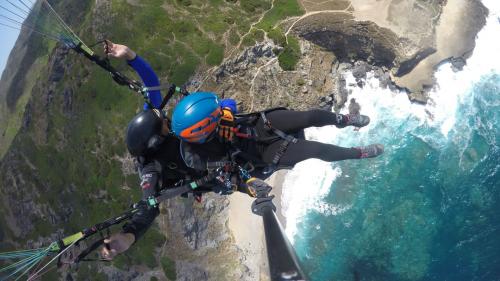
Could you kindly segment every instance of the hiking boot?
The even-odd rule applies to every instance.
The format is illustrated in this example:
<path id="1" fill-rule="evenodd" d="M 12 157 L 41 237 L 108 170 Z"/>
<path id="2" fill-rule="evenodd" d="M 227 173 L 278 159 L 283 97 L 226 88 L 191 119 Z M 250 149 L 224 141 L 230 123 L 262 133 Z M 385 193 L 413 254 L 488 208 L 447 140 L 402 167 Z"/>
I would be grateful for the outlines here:
<path id="1" fill-rule="evenodd" d="M 384 146 L 381 144 L 371 144 L 371 145 L 359 147 L 356 147 L 354 148 L 359 150 L 361 154 L 360 159 L 363 158 L 371 158 L 376 157 L 380 155 L 384 152 Z"/>
<path id="2" fill-rule="evenodd" d="M 347 117 L 345 118 L 347 119 L 344 126 L 351 126 L 358 127 L 363 127 L 369 124 L 370 123 L 370 119 L 368 116 L 359 114 L 347 114 L 343 116 Z"/>

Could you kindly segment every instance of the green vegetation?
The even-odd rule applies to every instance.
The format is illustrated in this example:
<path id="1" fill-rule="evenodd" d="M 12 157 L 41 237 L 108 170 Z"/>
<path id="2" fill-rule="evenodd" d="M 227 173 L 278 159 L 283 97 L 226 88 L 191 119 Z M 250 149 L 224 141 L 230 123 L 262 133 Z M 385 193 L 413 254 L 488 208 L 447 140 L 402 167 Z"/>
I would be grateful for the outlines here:
<path id="1" fill-rule="evenodd" d="M 215 65 L 219 65 L 222 61 L 224 56 L 224 52 L 222 47 L 215 47 L 211 49 L 207 56 L 206 60 L 207 64 L 214 66 Z"/>
<path id="2" fill-rule="evenodd" d="M 116 18 L 109 37 L 118 42 L 125 42 L 150 61 L 154 69 L 163 77 L 168 77 L 169 81 L 179 84 L 184 84 L 200 66 L 207 65 L 211 66 L 220 64 L 224 56 L 224 52 L 228 46 L 222 43 L 224 34 L 228 33 L 228 45 L 237 45 L 241 34 L 246 33 L 250 27 L 250 23 L 258 18 L 258 12 L 263 12 L 270 8 L 271 0 L 241 1 L 238 6 L 232 1 L 213 0 L 208 2 L 201 0 L 154 0 L 142 1 L 140 9 L 130 5 L 123 1 L 113 0 L 114 11 L 121 16 Z M 258 31 L 243 40 L 249 44 L 264 39 L 263 31 Z M 164 9 L 164 3 L 177 9 L 176 13 L 170 13 Z M 131 37 L 131 27 L 137 27 L 139 31 Z"/>
<path id="3" fill-rule="evenodd" d="M 278 56 L 279 63 L 282 69 L 287 71 L 294 70 L 297 63 L 300 58 L 301 54 L 301 52 L 298 40 L 294 37 L 292 36 L 288 36 L 288 43 L 285 47 L 281 54 Z"/>
<path id="4" fill-rule="evenodd" d="M 76 281 L 90 281 L 88 280 L 96 281 L 104 281 L 108 280 L 107 276 L 103 273 L 102 272 L 98 272 L 94 264 L 90 263 L 83 263 L 79 265 Z M 56 279 L 46 279 L 49 280 L 58 280 Z"/>
<path id="5" fill-rule="evenodd" d="M 49 281 L 58 280 L 58 275 L 57 271 L 50 271 L 45 274 L 43 275 L 42 276 L 41 280 L 44 281 Z"/>
<path id="6" fill-rule="evenodd" d="M 161 266 L 167 278 L 172 281 L 176 280 L 177 276 L 176 275 L 176 268 L 175 261 L 174 261 L 169 258 L 165 256 L 160 259 Z"/>
<path id="7" fill-rule="evenodd" d="M 243 38 L 242 42 L 243 46 L 247 46 L 246 47 L 255 45 L 256 42 L 262 42 L 264 39 L 265 34 L 264 33 L 262 30 L 259 30 L 254 28 Z"/>
<path id="8" fill-rule="evenodd" d="M 272 9 L 268 10 L 262 20 L 254 27 L 258 30 L 263 30 L 267 32 L 267 36 L 274 41 L 274 43 L 283 47 L 283 51 L 279 55 L 279 63 L 283 70 L 294 70 L 296 64 L 300 58 L 300 47 L 296 38 L 292 36 L 287 37 L 279 26 L 279 22 L 289 17 L 298 16 L 302 15 L 304 12 L 298 2 L 294 0 L 274 0 Z M 252 34 L 249 38 L 244 37 L 243 44 L 246 46 L 253 44 L 256 36 Z"/>
<path id="9" fill-rule="evenodd" d="M 55 45 L 53 42 L 48 42 L 39 47 L 38 54 L 44 54 L 37 58 L 30 67 L 22 72 L 24 84 L 22 88 L 22 92 L 15 102 L 14 108 L 9 109 L 3 107 L 0 103 L 0 160 L 4 156 L 22 124 L 24 112 L 24 110 L 30 98 L 36 82 L 39 78 L 40 74 L 48 61 L 48 55 Z M 43 49 L 43 45 L 48 48 Z"/>
<path id="10" fill-rule="evenodd" d="M 235 30 L 231 30 L 230 34 L 229 35 L 229 40 L 230 44 L 234 46 L 238 44 L 240 39 L 239 35 L 238 34 Z"/>
<path id="11" fill-rule="evenodd" d="M 298 86 L 302 86 L 305 85 L 305 80 L 302 78 L 298 78 L 296 82 Z"/>
<path id="12" fill-rule="evenodd" d="M 273 8 L 266 13 L 264 17 L 259 23 L 256 27 L 267 31 L 271 31 L 280 21 L 293 16 L 301 16 L 304 12 L 301 7 L 297 0 L 275 0 L 274 3 Z"/>
<path id="13" fill-rule="evenodd" d="M 275 44 L 282 46 L 284 46 L 287 44 L 286 41 L 286 37 L 281 28 L 277 27 L 270 30 L 267 34 L 269 38 L 273 40 Z"/>
<path id="14" fill-rule="evenodd" d="M 240 0 L 240 5 L 242 9 L 248 12 L 253 13 L 258 11 L 267 10 L 271 8 L 271 1 L 267 0 Z"/>
<path id="15" fill-rule="evenodd" d="M 121 163 L 115 159 L 126 155 L 124 136 L 126 124 L 142 104 L 142 99 L 125 87 L 116 85 L 107 73 L 81 57 L 72 53 L 60 58 L 66 67 L 62 80 L 56 83 L 47 82 L 50 71 L 47 62 L 55 43 L 48 43 L 43 45 L 43 52 L 37 53 L 37 59 L 25 75 L 24 93 L 16 100 L 15 122 L 10 122 L 3 132 L 12 140 L 12 149 L 21 153 L 12 155 L 12 166 L 0 171 L 0 185 L 8 186 L 7 172 L 14 170 L 20 174 L 26 183 L 22 191 L 8 193 L 9 199 L 18 200 L 32 193 L 34 202 L 43 211 L 50 207 L 57 223 L 52 223 L 38 213 L 26 219 L 35 229 L 16 240 L 44 238 L 64 226 L 64 234 L 70 234 L 106 219 L 105 214 L 119 214 L 141 198 L 136 175 L 124 176 L 121 170 Z M 72 1 L 59 1 L 56 7 L 84 41 L 90 44 L 97 41 L 95 28 L 105 30 L 106 36 L 116 42 L 127 44 L 150 62 L 163 81 L 185 84 L 200 68 L 219 65 L 222 61 L 226 51 L 237 46 L 241 38 L 264 12 L 268 11 L 262 22 L 244 37 L 242 46 L 252 45 L 263 40 L 266 32 L 276 43 L 285 47 L 280 57 L 280 65 L 293 69 L 300 51 L 296 38 L 288 37 L 288 45 L 282 30 L 278 28 L 270 29 L 266 27 L 293 13 L 288 7 L 295 6 L 279 0 L 271 11 L 271 0 L 142 0 L 139 5 L 130 5 L 129 1 L 113 0 L 108 26 L 95 27 L 96 21 L 91 16 L 92 4 L 83 4 Z M 158 258 L 158 248 L 164 244 L 165 238 L 154 226 L 126 255 L 121 255 L 113 261 L 113 265 L 125 270 L 134 265 L 143 265 L 154 269 L 160 265 L 170 280 L 176 280 L 175 261 L 166 257 Z M 103 273 L 98 273 L 96 263 L 81 264 L 77 280 L 107 280 Z M 31 120 L 19 134 L 26 104 L 31 104 Z M 5 220 L 0 220 L 0 236 L 5 236 L 5 241 L 11 240 L 13 233 L 7 228 Z M 112 64 L 129 76 L 136 77 L 125 63 L 113 60 Z M 57 272 L 53 272 L 47 280 L 56 280 Z M 71 100 L 71 106 L 66 106 L 67 100 Z"/>
<path id="16" fill-rule="evenodd" d="M 192 5 L 192 1 L 190 0 L 177 0 L 177 1 L 179 4 L 187 7 Z"/>
<path id="17" fill-rule="evenodd" d="M 283 31 L 279 26 L 279 22 L 289 17 L 302 15 L 304 12 L 298 2 L 294 0 L 275 0 L 272 9 L 268 10 L 262 20 L 242 39 L 242 45 L 247 47 L 252 46 L 257 42 L 261 42 L 265 36 L 264 31 L 266 32 L 268 37 L 276 44 L 283 48 L 282 52 L 277 51 L 279 63 L 283 70 L 294 70 L 297 63 L 301 56 L 300 49 L 297 38 L 290 36 L 287 38 Z M 257 9 L 253 5 L 258 5 L 258 1 L 247 7 L 249 9 Z M 247 5 L 246 1 L 242 1 L 240 5 Z M 234 37 L 231 41 L 237 41 Z M 258 6 L 261 8 L 264 6 Z"/>

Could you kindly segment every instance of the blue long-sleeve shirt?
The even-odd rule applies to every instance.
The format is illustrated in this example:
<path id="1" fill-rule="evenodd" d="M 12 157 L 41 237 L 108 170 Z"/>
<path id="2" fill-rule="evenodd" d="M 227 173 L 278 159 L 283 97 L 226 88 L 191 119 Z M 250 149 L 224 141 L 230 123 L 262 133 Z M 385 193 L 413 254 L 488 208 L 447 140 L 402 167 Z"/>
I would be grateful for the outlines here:
<path id="1" fill-rule="evenodd" d="M 146 87 L 155 87 L 160 85 L 159 79 L 158 77 L 150 65 L 141 57 L 137 55 L 133 60 L 128 61 L 128 63 L 138 74 L 141 78 L 143 83 Z M 155 108 L 159 109 L 162 101 L 161 91 L 157 90 L 148 92 L 148 96 L 151 102 Z M 149 109 L 149 106 L 146 102 L 144 105 L 144 110 Z"/>
<path id="2" fill-rule="evenodd" d="M 138 74 L 142 78 L 143 84 L 147 87 L 155 87 L 161 85 L 158 77 L 152 68 L 143 58 L 137 55 L 133 60 L 128 61 L 128 63 Z M 157 90 L 148 92 L 148 96 L 151 102 L 155 108 L 159 109 L 162 101 L 161 91 Z M 229 107 L 235 115 L 237 113 L 237 109 L 236 102 L 232 99 L 221 99 L 221 107 Z M 149 109 L 149 106 L 146 102 L 144 105 L 144 110 Z"/>

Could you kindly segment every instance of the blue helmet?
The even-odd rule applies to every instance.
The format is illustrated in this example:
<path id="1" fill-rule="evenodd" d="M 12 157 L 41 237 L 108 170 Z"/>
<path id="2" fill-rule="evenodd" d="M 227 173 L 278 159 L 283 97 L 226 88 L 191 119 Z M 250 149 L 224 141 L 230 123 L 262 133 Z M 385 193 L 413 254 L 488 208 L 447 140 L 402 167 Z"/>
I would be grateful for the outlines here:
<path id="1" fill-rule="evenodd" d="M 185 141 L 193 143 L 204 143 L 216 129 L 219 120 L 221 116 L 221 110 L 218 97 L 214 93 L 206 92 L 195 92 L 181 100 L 174 109 L 172 117 L 172 131 L 180 138 Z"/>

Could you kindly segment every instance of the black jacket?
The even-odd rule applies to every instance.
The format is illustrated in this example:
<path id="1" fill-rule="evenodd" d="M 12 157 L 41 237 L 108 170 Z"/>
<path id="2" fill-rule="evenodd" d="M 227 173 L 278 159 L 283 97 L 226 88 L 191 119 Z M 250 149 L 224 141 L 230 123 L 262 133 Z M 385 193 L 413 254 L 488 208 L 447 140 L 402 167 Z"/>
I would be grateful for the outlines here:
<path id="1" fill-rule="evenodd" d="M 142 199 L 144 200 L 150 197 L 158 195 L 159 191 L 165 188 L 171 187 L 182 180 L 188 180 L 201 175 L 192 169 L 188 168 L 184 163 L 180 154 L 180 142 L 176 137 L 168 136 L 163 142 L 154 154 L 143 157 L 136 158 L 136 164 L 141 181 L 140 185 L 142 189 Z M 158 207 L 154 208 L 143 206 L 138 213 L 136 213 L 132 219 L 123 226 L 123 233 L 131 233 L 135 235 L 136 241 L 140 238 L 150 226 L 159 213 Z"/>

